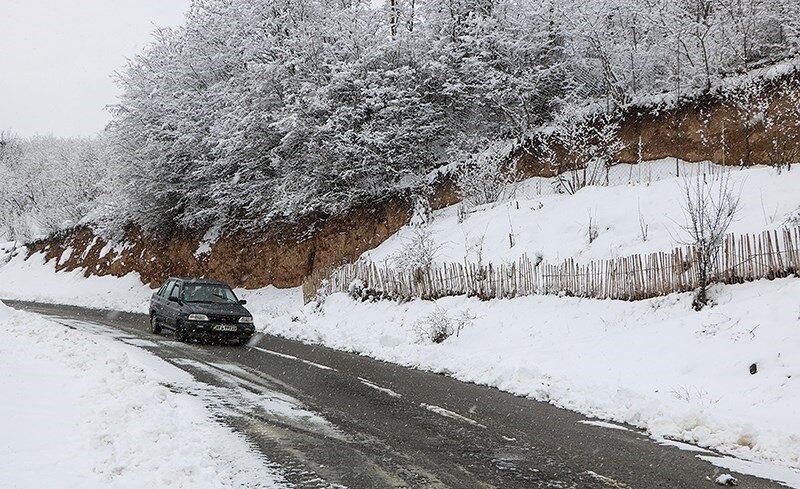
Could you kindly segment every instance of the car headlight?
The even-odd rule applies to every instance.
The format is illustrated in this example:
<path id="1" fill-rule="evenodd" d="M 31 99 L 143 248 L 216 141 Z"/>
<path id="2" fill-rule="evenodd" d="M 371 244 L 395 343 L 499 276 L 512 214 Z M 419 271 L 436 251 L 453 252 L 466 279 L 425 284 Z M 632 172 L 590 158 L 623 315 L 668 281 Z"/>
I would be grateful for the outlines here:
<path id="1" fill-rule="evenodd" d="M 252 317 L 250 316 L 244 316 L 239 319 L 239 323 L 252 324 L 254 322 Z"/>
<path id="2" fill-rule="evenodd" d="M 204 314 L 189 314 L 188 316 L 188 320 L 193 321 L 209 321 L 209 318 Z"/>

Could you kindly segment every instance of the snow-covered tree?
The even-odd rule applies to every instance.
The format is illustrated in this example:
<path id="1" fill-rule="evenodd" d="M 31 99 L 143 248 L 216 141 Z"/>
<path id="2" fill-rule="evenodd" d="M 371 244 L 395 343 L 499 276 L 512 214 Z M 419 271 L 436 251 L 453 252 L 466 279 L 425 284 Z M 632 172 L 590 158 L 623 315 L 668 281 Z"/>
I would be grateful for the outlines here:
<path id="1" fill-rule="evenodd" d="M 355 205 L 401 194 L 418 195 L 428 172 L 462 154 L 466 160 L 492 146 L 524 137 L 541 125 L 572 118 L 589 106 L 610 113 L 640 97 L 667 92 L 679 95 L 707 88 L 722 77 L 797 53 L 798 34 L 796 0 L 389 0 L 377 6 L 369 0 L 334 2 L 319 0 L 194 0 L 183 27 L 158 31 L 152 45 L 133 60 L 119 78 L 123 91 L 109 131 L 111 166 L 121 187 L 107 201 L 114 221 L 136 223 L 147 229 L 203 228 L 215 224 L 242 229 L 258 229 L 274 221 L 299 222 L 302 217 L 335 215 Z M 569 147 L 575 170 L 584 168 L 583 147 Z"/>
<path id="2" fill-rule="evenodd" d="M 0 238 L 7 238 L 23 241 L 46 235 L 65 227 L 76 225 L 91 210 L 96 198 L 103 190 L 103 177 L 106 173 L 102 144 L 98 139 L 64 138 L 49 136 L 36 136 L 29 138 L 19 138 L 9 134 L 0 134 Z"/>

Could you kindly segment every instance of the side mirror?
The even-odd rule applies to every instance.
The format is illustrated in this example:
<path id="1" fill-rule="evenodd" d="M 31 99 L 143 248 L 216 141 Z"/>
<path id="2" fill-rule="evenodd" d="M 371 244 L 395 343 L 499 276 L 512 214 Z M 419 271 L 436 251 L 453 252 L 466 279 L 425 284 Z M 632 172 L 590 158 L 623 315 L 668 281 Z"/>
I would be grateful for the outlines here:
<path id="1" fill-rule="evenodd" d="M 245 300 L 239 300 L 239 304 L 242 305 L 248 304 L 247 303 L 247 301 Z"/>
<path id="2" fill-rule="evenodd" d="M 178 303 L 179 305 L 181 301 L 180 300 L 178 297 L 171 296 L 167 299 L 171 302 Z"/>

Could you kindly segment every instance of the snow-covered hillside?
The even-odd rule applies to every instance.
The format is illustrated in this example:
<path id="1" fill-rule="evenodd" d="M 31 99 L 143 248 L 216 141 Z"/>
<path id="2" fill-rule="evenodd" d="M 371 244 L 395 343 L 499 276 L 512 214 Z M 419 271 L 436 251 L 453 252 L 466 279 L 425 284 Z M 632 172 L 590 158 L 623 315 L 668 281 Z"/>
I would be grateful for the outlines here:
<path id="1" fill-rule="evenodd" d="M 768 167 L 722 169 L 716 165 L 680 163 L 681 177 L 676 177 L 675 160 L 670 159 L 635 165 L 619 165 L 613 168 L 610 177 L 612 185 L 587 187 L 572 195 L 552 193 L 553 179 L 531 178 L 508 190 L 505 201 L 471 209 L 463 220 L 459 218 L 459 204 L 437 211 L 426 231 L 434 242 L 436 262 L 463 262 L 466 256 L 467 261 L 499 264 L 513 261 L 526 252 L 531 257 L 539 254 L 551 264 L 566 258 L 584 261 L 668 250 L 685 242 L 688 238 L 681 228 L 685 223 L 682 189 L 684 177 L 700 170 L 716 172 L 729 170 L 732 189 L 741 193 L 740 205 L 730 229 L 732 233 L 755 233 L 789 224 L 800 225 L 800 170 L 786 171 L 780 174 Z M 406 226 L 384 243 L 362 256 L 379 263 L 392 261 L 414 238 L 420 227 Z M 590 243 L 588 237 L 590 220 L 598 235 Z"/>
<path id="2" fill-rule="evenodd" d="M 553 403 L 594 416 L 628 423 L 646 429 L 655 436 L 684 440 L 753 460 L 768 460 L 800 469 L 800 425 L 791 413 L 800 401 L 800 280 L 793 278 L 731 286 L 715 286 L 711 291 L 712 305 L 697 313 L 691 308 L 692 294 L 676 294 L 639 302 L 537 296 L 485 302 L 465 297 L 449 297 L 434 302 L 417 300 L 406 303 L 353 301 L 345 294 L 332 294 L 321 303 L 311 303 L 300 313 L 269 324 L 272 332 L 454 376 Z M 682 177 L 674 177 L 675 161 L 650 162 L 639 167 L 615 167 L 611 186 L 586 187 L 573 195 L 553 194 L 549 179 L 531 179 L 508 191 L 505 200 L 470 210 L 465 216 L 457 205 L 435 212 L 427 225 L 408 225 L 363 258 L 392 266 L 420 232 L 427 234 L 437 262 L 503 262 L 539 254 L 551 262 L 570 257 L 582 261 L 671 249 L 689 238 L 681 233 L 684 220 Z M 800 223 L 800 172 L 760 168 L 730 170 L 730 184 L 742 196 L 730 233 L 754 233 Z M 722 171 L 718 166 L 682 164 L 682 176 L 702 169 L 712 173 Z M 454 334 L 439 344 L 432 343 L 432 329 Z M 590 242 L 588 232 L 590 215 L 599 235 Z M 800 475 L 786 477 L 800 484 Z"/>

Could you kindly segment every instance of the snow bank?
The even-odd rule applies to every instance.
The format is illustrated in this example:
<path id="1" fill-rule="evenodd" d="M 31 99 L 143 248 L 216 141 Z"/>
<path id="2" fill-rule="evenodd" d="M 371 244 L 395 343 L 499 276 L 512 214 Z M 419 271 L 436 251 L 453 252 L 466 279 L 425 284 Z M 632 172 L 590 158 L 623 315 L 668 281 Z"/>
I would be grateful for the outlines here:
<path id="1" fill-rule="evenodd" d="M 417 301 L 401 304 L 390 302 L 355 302 L 343 293 L 329 296 L 319 311 L 311 304 L 300 314 L 273 322 L 268 331 L 409 366 L 448 374 L 462 380 L 493 386 L 513 393 L 545 401 L 592 416 L 636 425 L 657 436 L 683 440 L 745 458 L 776 461 L 800 468 L 800 419 L 796 415 L 800 392 L 800 280 L 793 278 L 734 286 L 718 286 L 712 291 L 716 305 L 695 313 L 691 307 L 691 294 L 674 294 L 663 298 L 634 302 L 541 296 L 483 302 L 461 296 L 441 299 L 435 302 Z M 437 321 L 445 314 L 460 333 L 439 344 L 417 342 L 418 332 L 434 314 Z M 756 364 L 757 374 L 750 375 L 750 365 Z"/>
<path id="2" fill-rule="evenodd" d="M 0 303 L 0 369 L 4 374 L 0 380 L 0 391 L 13 396 L 13 402 L 0 402 L 0 486 L 19 488 L 62 487 L 112 487 L 248 488 L 279 487 L 285 485 L 276 468 L 254 453 L 242 437 L 215 422 L 199 399 L 171 391 L 166 384 L 183 385 L 192 382 L 190 375 L 140 350 L 109 339 L 70 329 L 37 316 L 12 310 Z"/>
<path id="3" fill-rule="evenodd" d="M 95 276 L 85 277 L 82 270 L 55 272 L 55 261 L 45 262 L 43 254 L 36 253 L 26 260 L 24 252 L 16 255 L 4 264 L 0 255 L 0 299 L 20 300 L 73 305 L 98 309 L 105 309 L 148 314 L 150 298 L 154 290 L 142 283 L 137 273 L 131 273 L 121 278 L 110 276 Z M 248 309 L 253 313 L 257 325 L 262 326 L 272 317 L 295 310 L 302 305 L 302 288 L 281 289 L 271 286 L 253 290 L 235 289 L 237 296 L 248 301 Z M 69 249 L 64 253 L 70 253 Z"/>
<path id="4" fill-rule="evenodd" d="M 234 289 L 234 291 L 239 298 L 247 300 L 246 308 L 253 314 L 257 329 L 262 329 L 273 320 L 273 318 L 296 312 L 303 304 L 303 298 L 302 287 L 298 287 L 281 289 L 273 286 L 269 286 L 261 289 Z"/>
<path id="5" fill-rule="evenodd" d="M 6 265 L 0 265 L 0 299 L 21 300 L 65 304 L 94 308 L 147 313 L 151 289 L 142 283 L 137 273 L 131 273 L 121 278 L 110 276 L 95 276 L 85 277 L 83 270 L 55 272 L 55 259 L 45 263 L 44 255 L 37 253 L 25 260 L 26 253 L 22 252 L 13 257 Z"/>

